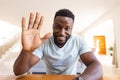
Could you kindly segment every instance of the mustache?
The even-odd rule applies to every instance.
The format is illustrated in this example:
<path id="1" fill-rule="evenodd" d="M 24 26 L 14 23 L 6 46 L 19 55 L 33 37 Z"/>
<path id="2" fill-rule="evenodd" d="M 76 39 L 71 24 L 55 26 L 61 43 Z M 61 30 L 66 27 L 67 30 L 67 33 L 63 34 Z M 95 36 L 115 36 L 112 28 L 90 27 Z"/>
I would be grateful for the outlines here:
<path id="1" fill-rule="evenodd" d="M 65 37 L 67 36 L 61 35 L 56 35 L 59 37 Z"/>
<path id="2" fill-rule="evenodd" d="M 53 32 L 53 36 L 56 37 L 65 37 L 69 39 L 71 36 L 71 35 L 66 36 L 64 35 L 58 34 L 60 35 L 58 35 L 54 33 Z"/>
<path id="3" fill-rule="evenodd" d="M 54 36 L 59 37 L 66 37 L 66 36 L 61 34 L 57 34 L 53 33 Z"/>

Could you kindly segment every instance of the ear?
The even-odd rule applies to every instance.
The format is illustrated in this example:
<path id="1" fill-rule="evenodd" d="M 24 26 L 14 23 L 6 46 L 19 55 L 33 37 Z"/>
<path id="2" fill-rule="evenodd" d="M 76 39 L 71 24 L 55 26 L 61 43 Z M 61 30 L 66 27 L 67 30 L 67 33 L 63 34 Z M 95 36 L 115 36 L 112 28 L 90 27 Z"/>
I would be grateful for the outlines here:
<path id="1" fill-rule="evenodd" d="M 54 23 L 53 21 L 52 29 L 54 29 Z"/>

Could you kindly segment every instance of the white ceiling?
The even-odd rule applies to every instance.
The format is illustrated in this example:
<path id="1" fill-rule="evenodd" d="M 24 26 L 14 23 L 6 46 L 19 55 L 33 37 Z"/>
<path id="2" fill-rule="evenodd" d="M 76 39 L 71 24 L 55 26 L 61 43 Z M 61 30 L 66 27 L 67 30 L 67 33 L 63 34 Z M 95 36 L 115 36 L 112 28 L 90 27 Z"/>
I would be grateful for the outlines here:
<path id="1" fill-rule="evenodd" d="M 44 17 L 45 15 L 45 19 L 47 19 L 45 23 L 43 24 L 49 24 L 51 25 L 47 25 L 45 26 L 49 26 L 47 27 L 52 26 L 52 21 L 55 13 L 58 9 L 65 8 L 71 9 L 74 13 L 76 17 L 76 21 L 75 25 L 79 26 L 79 30 L 82 30 L 87 26 L 93 22 L 109 10 L 117 5 L 120 1 L 120 0 L 0 0 L 0 19 L 2 19 L 15 25 L 20 26 L 21 23 L 20 22 L 22 16 L 27 16 L 28 18 L 28 14 L 31 12 L 35 12 L 34 13 L 37 11 L 39 11 Z"/>
<path id="2" fill-rule="evenodd" d="M 78 32 L 84 29 L 89 25 L 93 23 L 93 22 L 99 18 L 104 14 L 113 8 L 120 3 L 120 0 L 0 0 L 0 19 L 15 25 L 18 26 L 22 25 L 21 24 L 21 18 L 22 16 L 26 16 L 28 18 L 30 12 L 34 12 L 35 13 L 37 11 L 41 13 L 45 18 L 44 24 L 42 30 L 43 32 L 47 32 L 52 29 L 53 28 L 51 28 L 54 15 L 57 10 L 63 8 L 67 8 L 71 10 L 72 10 L 76 17 L 75 20 L 74 31 Z"/>

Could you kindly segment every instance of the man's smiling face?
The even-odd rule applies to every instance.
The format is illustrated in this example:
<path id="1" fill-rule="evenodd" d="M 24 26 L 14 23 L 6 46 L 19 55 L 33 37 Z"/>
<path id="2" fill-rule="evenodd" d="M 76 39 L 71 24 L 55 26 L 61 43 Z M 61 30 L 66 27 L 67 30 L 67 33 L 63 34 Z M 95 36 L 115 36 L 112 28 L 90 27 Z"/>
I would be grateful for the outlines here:
<path id="1" fill-rule="evenodd" d="M 58 16 L 54 19 L 53 30 L 54 41 L 57 46 L 62 45 L 60 46 L 64 46 L 64 45 L 69 38 L 70 38 L 72 31 L 74 21 L 71 19 L 73 18 L 61 16 Z"/>

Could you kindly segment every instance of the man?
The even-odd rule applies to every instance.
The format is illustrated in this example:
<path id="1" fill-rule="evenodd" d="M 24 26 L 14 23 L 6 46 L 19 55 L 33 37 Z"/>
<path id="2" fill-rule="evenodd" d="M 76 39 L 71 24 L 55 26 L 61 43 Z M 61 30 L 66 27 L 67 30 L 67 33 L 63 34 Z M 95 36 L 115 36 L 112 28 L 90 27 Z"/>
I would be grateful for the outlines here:
<path id="1" fill-rule="evenodd" d="M 36 15 L 35 20 L 33 13 L 30 14 L 29 23 L 27 28 L 25 22 L 26 21 L 24 17 L 22 19 L 22 50 L 19 56 L 15 62 L 14 67 L 14 71 L 15 75 L 19 75 L 24 73 L 26 72 L 41 59 L 43 59 L 46 65 L 46 73 L 49 74 L 65 74 L 76 75 L 76 72 L 78 59 L 81 59 L 80 63 L 81 62 L 83 62 L 86 66 L 87 67 L 85 70 L 79 77 L 82 80 L 99 80 L 99 79 L 102 75 L 102 67 L 100 63 L 96 58 L 92 51 L 89 48 L 85 41 L 80 37 L 78 37 L 71 35 L 73 27 L 74 21 L 74 15 L 70 10 L 66 9 L 60 9 L 60 10 L 56 12 L 54 19 L 53 28 L 53 34 L 54 35 L 50 36 L 50 33 L 46 34 L 43 38 L 40 38 L 40 32 L 43 22 L 44 19 L 43 16 L 40 17 L 39 13 L 36 13 Z"/>

